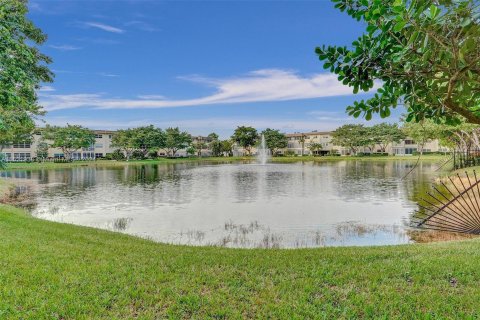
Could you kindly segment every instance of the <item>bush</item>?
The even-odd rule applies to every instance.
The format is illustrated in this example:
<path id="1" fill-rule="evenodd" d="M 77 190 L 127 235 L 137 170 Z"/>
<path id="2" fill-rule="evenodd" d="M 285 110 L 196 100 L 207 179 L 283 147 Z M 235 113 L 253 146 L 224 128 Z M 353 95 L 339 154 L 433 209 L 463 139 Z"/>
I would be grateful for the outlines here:
<path id="1" fill-rule="evenodd" d="M 147 157 L 153 159 L 154 159 L 158 157 L 158 155 L 157 151 L 149 151 Z"/>
<path id="2" fill-rule="evenodd" d="M 435 152 L 429 151 L 425 151 L 424 150 L 423 155 L 443 155 L 446 153 L 442 152 Z M 415 155 L 419 155 L 421 153 L 418 151 L 416 151 L 411 154 Z M 447 153 L 449 153 L 448 151 Z"/>
<path id="3" fill-rule="evenodd" d="M 288 150 L 284 152 L 285 156 L 296 156 L 296 153 L 295 152 L 291 150 Z"/>
<path id="4" fill-rule="evenodd" d="M 0 169 L 5 169 L 7 167 L 7 163 L 5 155 L 2 153 L 0 153 Z"/>
<path id="5" fill-rule="evenodd" d="M 110 160 L 116 160 L 118 161 L 126 159 L 122 151 L 118 149 L 111 153 L 107 153 L 105 157 L 105 159 Z"/>
<path id="6" fill-rule="evenodd" d="M 145 158 L 145 156 L 143 152 L 136 150 L 132 153 L 132 154 L 130 158 L 133 160 L 144 160 Z"/>
<path id="7" fill-rule="evenodd" d="M 74 161 L 72 159 L 56 158 L 55 160 L 54 158 L 54 163 L 70 163 Z"/>

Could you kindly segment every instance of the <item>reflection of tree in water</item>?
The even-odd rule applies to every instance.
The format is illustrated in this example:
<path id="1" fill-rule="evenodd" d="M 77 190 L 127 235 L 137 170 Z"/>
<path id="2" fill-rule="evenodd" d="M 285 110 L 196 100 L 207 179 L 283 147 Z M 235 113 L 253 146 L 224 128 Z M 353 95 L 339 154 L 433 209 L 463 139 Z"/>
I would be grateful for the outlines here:
<path id="1" fill-rule="evenodd" d="M 251 171 L 238 171 L 233 173 L 233 177 L 235 185 L 236 199 L 240 202 L 248 202 L 256 200 L 258 196 L 259 186 L 258 187 L 259 181 L 259 172 Z"/>
<path id="2" fill-rule="evenodd" d="M 410 194 L 412 189 L 416 189 L 426 184 L 429 179 L 429 173 L 431 174 L 432 164 L 421 163 L 404 181 L 402 178 L 410 169 L 410 167 L 414 164 L 407 160 L 400 160 L 396 161 L 380 161 L 376 162 L 368 161 L 345 161 L 343 165 L 337 165 L 329 172 L 330 176 L 329 179 L 333 179 L 337 182 L 331 184 L 341 198 L 348 200 L 368 200 L 377 199 L 383 201 L 390 199 L 397 199 L 399 192 Z"/>

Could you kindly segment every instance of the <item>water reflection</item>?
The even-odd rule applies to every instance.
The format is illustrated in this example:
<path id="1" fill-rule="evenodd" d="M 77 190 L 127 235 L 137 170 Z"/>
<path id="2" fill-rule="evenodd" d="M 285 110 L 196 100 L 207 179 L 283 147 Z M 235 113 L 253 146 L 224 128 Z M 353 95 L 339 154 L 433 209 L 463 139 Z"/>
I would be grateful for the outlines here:
<path id="1" fill-rule="evenodd" d="M 434 175 L 434 164 L 422 163 L 406 180 L 401 179 L 410 169 L 412 162 L 402 161 L 349 161 L 261 165 L 253 164 L 231 164 L 203 165 L 195 163 L 160 165 L 144 165 L 107 168 L 83 167 L 67 169 L 1 172 L 2 176 L 9 179 L 22 179 L 38 186 L 33 193 L 37 202 L 30 212 L 41 218 L 120 231 L 164 242 L 197 245 L 214 245 L 232 247 L 262 247 L 266 248 L 287 247 L 308 247 L 338 245 L 396 244 L 410 242 L 410 237 L 402 227 L 415 207 L 416 194 L 428 186 Z"/>

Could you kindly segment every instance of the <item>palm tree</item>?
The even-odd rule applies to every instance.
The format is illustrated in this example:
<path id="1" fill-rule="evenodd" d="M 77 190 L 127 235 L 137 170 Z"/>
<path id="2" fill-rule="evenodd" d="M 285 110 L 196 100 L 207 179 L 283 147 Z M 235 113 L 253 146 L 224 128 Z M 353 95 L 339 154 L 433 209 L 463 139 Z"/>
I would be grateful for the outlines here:
<path id="1" fill-rule="evenodd" d="M 299 139 L 300 142 L 302 146 L 301 152 L 301 156 L 305 155 L 304 154 L 305 141 L 307 137 L 305 136 L 307 135 L 302 134 Z"/>

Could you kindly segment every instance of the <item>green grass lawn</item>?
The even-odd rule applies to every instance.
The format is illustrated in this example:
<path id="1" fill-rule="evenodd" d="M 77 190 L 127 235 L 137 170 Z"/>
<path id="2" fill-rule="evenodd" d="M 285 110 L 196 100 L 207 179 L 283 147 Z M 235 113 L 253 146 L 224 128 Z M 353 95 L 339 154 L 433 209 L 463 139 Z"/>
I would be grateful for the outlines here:
<path id="1" fill-rule="evenodd" d="M 62 168 L 85 166 L 120 166 L 146 164 L 169 164 L 193 162 L 219 163 L 224 162 L 255 161 L 255 157 L 205 157 L 201 158 L 197 157 L 192 157 L 188 158 L 181 158 L 173 159 L 161 158 L 153 160 L 116 161 L 108 160 L 86 161 L 77 161 L 70 163 L 55 163 L 51 162 L 37 163 L 9 163 L 6 170 L 29 169 L 39 169 Z M 349 157 L 329 156 L 321 157 L 306 156 L 302 157 L 274 157 L 269 160 L 278 163 L 288 163 L 306 161 L 313 161 L 317 162 L 328 161 L 353 160 L 370 161 L 403 160 L 416 161 L 418 156 L 402 156 L 370 157 L 366 156 L 362 157 L 348 156 Z M 438 155 L 425 155 L 421 157 L 421 161 L 440 161 L 448 158 L 448 156 Z"/>
<path id="2" fill-rule="evenodd" d="M 39 220 L 28 216 L 18 209 L 0 205 L 0 319 L 105 319 L 210 318 L 313 319 L 393 318 L 416 319 L 475 319 L 480 317 L 480 240 L 382 247 L 302 249 L 298 250 L 248 249 L 233 249 L 166 245 L 111 232 Z"/>

